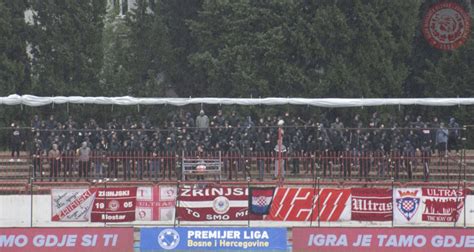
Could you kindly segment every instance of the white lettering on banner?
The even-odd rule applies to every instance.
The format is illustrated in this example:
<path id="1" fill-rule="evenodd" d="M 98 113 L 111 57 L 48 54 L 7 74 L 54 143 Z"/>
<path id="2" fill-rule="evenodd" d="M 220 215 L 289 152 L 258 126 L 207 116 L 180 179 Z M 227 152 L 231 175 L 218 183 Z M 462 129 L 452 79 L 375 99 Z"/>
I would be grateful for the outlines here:
<path id="1" fill-rule="evenodd" d="M 368 212 L 366 211 L 383 212 L 389 212 L 393 211 L 392 202 L 386 203 L 381 203 L 375 202 L 369 199 L 360 199 L 352 197 L 352 210 L 355 211 L 361 211 Z"/>
<path id="2" fill-rule="evenodd" d="M 60 239 L 58 236 L 54 235 L 36 235 L 33 239 L 33 245 L 36 247 L 72 247 L 76 245 L 77 235 L 63 235 Z"/>
<path id="3" fill-rule="evenodd" d="M 221 220 L 230 220 L 230 216 L 226 214 L 217 215 L 211 214 L 207 214 L 206 216 L 206 220 L 214 220 L 212 221 Z"/>
<path id="4" fill-rule="evenodd" d="M 370 246 L 372 239 L 372 235 L 368 234 L 369 235 L 365 234 L 367 235 L 358 235 L 357 241 L 356 242 L 352 244 L 352 246 L 357 247 L 366 247 Z"/>
<path id="5" fill-rule="evenodd" d="M 413 247 L 415 235 L 398 235 L 400 236 L 394 235 L 389 235 L 387 241 L 384 245 L 384 247 Z M 422 243 L 423 243 L 423 241 L 421 240 L 417 240 L 417 244 Z M 424 242 L 424 243 L 426 243 L 426 237 Z"/>
<path id="6" fill-rule="evenodd" d="M 192 231 L 194 230 L 190 230 L 189 232 L 188 230 L 188 239 L 236 239 L 240 239 L 240 232 L 238 231 L 225 230 L 223 231 L 218 230 L 212 231 L 204 230 L 202 231 L 198 230 Z"/>
<path id="7" fill-rule="evenodd" d="M 50 234 L 46 235 L 41 234 L 35 235 L 32 239 L 32 244 L 34 247 L 41 248 L 43 247 L 48 248 L 75 247 L 77 244 L 78 238 L 78 234 L 70 234 L 58 235 Z M 26 246 L 29 241 L 27 235 L 0 235 L 0 248 L 5 247 L 10 247 L 21 248 Z M 95 234 L 85 234 L 80 238 L 81 242 L 80 245 L 84 247 L 93 247 L 97 246 L 99 235 Z M 104 246 L 116 246 L 118 239 L 118 235 L 114 234 L 104 234 L 102 238 L 103 238 L 104 242 Z"/>
<path id="8" fill-rule="evenodd" d="M 112 214 L 114 215 L 105 214 L 101 214 L 102 221 L 103 220 L 125 220 L 126 216 L 127 215 Z"/>
<path id="9" fill-rule="evenodd" d="M 238 196 L 248 195 L 248 188 L 236 188 L 228 187 L 226 188 L 211 188 L 199 189 L 181 188 L 180 192 L 180 196 L 183 197 L 208 196 L 231 196 L 229 195 Z"/>
<path id="10" fill-rule="evenodd" d="M 124 190 L 122 191 L 98 191 L 98 196 L 101 197 L 119 197 L 130 196 L 130 190 Z"/>
<path id="11" fill-rule="evenodd" d="M 24 247 L 28 242 L 28 238 L 24 235 L 0 235 L 0 248 L 5 247 Z"/>
<path id="12" fill-rule="evenodd" d="M 436 188 L 427 188 L 426 191 L 426 195 L 424 196 L 441 197 L 463 197 L 464 195 L 463 190 L 444 189 Z"/>
<path id="13" fill-rule="evenodd" d="M 28 251 L 89 251 L 129 251 L 133 246 L 133 228 L 86 228 L 82 227 L 80 228 L 16 228 L 0 230 L 0 251 Z"/>
<path id="14" fill-rule="evenodd" d="M 251 240 L 256 239 L 269 239 L 269 235 L 267 231 L 261 231 L 257 230 L 253 231 L 244 231 L 241 233 L 240 231 L 226 230 L 220 231 L 222 230 L 189 230 L 187 235 L 188 239 L 247 239 Z"/>
<path id="15" fill-rule="evenodd" d="M 237 212 L 236 211 L 235 217 L 238 218 L 243 217 L 248 215 L 248 209 L 244 209 L 244 210 Z"/>
<path id="16" fill-rule="evenodd" d="M 267 231 L 262 231 L 264 232 L 258 231 L 250 231 L 248 234 L 247 231 L 244 231 L 244 236 L 243 234 L 244 239 L 269 239 L 269 236 Z"/>
<path id="17" fill-rule="evenodd" d="M 400 235 L 399 237 L 396 235 L 377 235 L 377 239 L 379 240 L 378 245 L 380 247 L 413 247 L 413 245 L 416 247 L 424 247 L 426 243 L 426 237 L 422 235 Z"/>
<path id="18" fill-rule="evenodd" d="M 345 235 L 338 236 L 333 234 L 323 235 L 325 234 L 310 234 L 308 242 L 308 246 L 319 246 L 317 247 L 326 246 L 338 247 L 342 246 L 347 247 L 348 245 L 347 236 Z"/>
<path id="19" fill-rule="evenodd" d="M 423 206 L 422 219 L 423 221 L 440 222 L 456 222 L 460 220 L 461 213 L 464 209 L 464 190 L 431 188 L 423 188 L 422 198 Z"/>
<path id="20" fill-rule="evenodd" d="M 309 234 L 306 246 L 311 247 L 322 247 L 320 248 L 329 247 L 371 247 L 376 246 L 380 248 L 423 248 L 427 247 L 427 243 L 429 240 L 428 248 L 430 245 L 434 248 L 474 248 L 474 235 L 436 235 L 427 237 L 424 235 L 409 234 L 403 235 L 401 234 L 397 235 L 379 234 L 374 237 L 376 241 L 372 244 L 373 234 L 359 234 L 355 237 L 351 237 L 351 241 L 348 243 L 349 237 L 345 234 L 330 234 L 315 233 L 313 234 Z"/>
<path id="21" fill-rule="evenodd" d="M 431 242 L 432 246 L 436 248 L 474 248 L 474 236 L 459 236 L 459 240 L 454 236 L 450 235 L 446 235 L 444 236 L 440 235 L 436 235 L 432 237 Z"/>

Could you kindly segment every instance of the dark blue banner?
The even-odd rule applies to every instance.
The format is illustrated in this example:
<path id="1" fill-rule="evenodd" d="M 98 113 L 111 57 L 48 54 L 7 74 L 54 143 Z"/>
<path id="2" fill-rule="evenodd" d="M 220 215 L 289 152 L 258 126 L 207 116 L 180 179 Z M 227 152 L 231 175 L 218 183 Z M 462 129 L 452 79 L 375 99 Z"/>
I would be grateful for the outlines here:
<path id="1" fill-rule="evenodd" d="M 254 228 L 232 227 L 183 227 L 171 228 L 142 228 L 140 232 L 141 237 L 140 248 L 143 251 L 181 250 L 251 250 L 287 250 L 287 228 Z"/>

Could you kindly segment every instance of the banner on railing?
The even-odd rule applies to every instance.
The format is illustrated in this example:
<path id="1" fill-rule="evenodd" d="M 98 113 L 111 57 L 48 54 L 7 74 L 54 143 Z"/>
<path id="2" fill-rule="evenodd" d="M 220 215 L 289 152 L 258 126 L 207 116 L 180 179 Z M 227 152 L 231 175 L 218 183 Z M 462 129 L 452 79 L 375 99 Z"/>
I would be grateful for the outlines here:
<path id="1" fill-rule="evenodd" d="M 393 202 L 394 208 L 393 212 L 394 220 L 394 224 L 402 224 L 400 225 L 409 224 L 417 224 L 421 223 L 422 205 L 422 188 L 397 188 L 393 190 Z"/>
<path id="2" fill-rule="evenodd" d="M 467 225 L 474 225 L 474 195 L 467 195 L 470 190 L 437 188 L 397 188 L 393 189 L 369 188 L 335 189 L 298 188 L 236 187 L 177 188 L 174 186 L 163 185 L 150 187 L 97 188 L 51 189 L 51 220 L 67 222 L 130 222 L 135 220 L 144 221 L 173 221 L 176 212 L 179 221 L 246 221 L 251 220 L 286 221 L 393 221 L 393 225 L 417 225 L 425 223 L 455 223 L 462 226 L 465 219 Z M 176 192 L 180 193 L 176 201 Z"/>
<path id="3" fill-rule="evenodd" d="M 256 251 L 267 250 L 287 250 L 287 232 L 286 228 L 245 228 L 219 227 L 215 228 L 209 227 L 179 227 L 177 228 L 142 228 L 140 232 L 140 249 L 145 251 L 168 250 L 178 250 L 182 251 L 195 250 L 201 251 L 218 250 L 252 250 Z"/>
<path id="4" fill-rule="evenodd" d="M 463 209 L 464 205 L 464 190 L 462 189 L 432 188 L 422 188 L 422 198 L 423 206 L 422 219 L 423 221 L 438 222 L 457 222 Z"/>
<path id="5" fill-rule="evenodd" d="M 133 251 L 133 228 L 84 228 L 8 228 L 0 229 L 0 251 L 5 252 L 15 252 L 34 251 L 43 252 L 51 251 L 60 252 L 64 251 L 71 252 L 79 251 L 98 252 Z"/>
<path id="6" fill-rule="evenodd" d="M 129 222 L 135 220 L 135 215 L 136 199 L 137 187 L 124 187 L 122 188 L 114 188 L 98 189 L 96 197 L 92 208 L 91 215 L 91 222 Z"/>
<path id="7" fill-rule="evenodd" d="M 443 228 L 430 229 L 422 228 L 349 228 L 293 228 L 293 251 L 339 251 L 343 252 L 350 251 L 420 251 L 474 251 L 474 229 L 465 229 Z"/>
<path id="8" fill-rule="evenodd" d="M 474 226 L 474 195 L 466 195 L 465 211 L 465 215 L 466 225 L 473 226 Z"/>
<path id="9" fill-rule="evenodd" d="M 175 213 L 176 195 L 177 187 L 169 185 L 159 185 L 161 186 L 145 187 L 138 187 L 137 192 L 136 221 L 169 221 L 174 219 Z"/>
<path id="10" fill-rule="evenodd" d="M 321 221 L 337 221 L 350 220 L 350 215 L 351 205 L 349 200 L 351 191 L 350 189 L 332 189 L 326 188 L 318 190 L 314 188 L 286 188 L 280 187 L 276 189 L 271 208 L 270 213 L 266 218 L 266 220 L 278 221 L 315 221 L 319 219 Z"/>
<path id="11" fill-rule="evenodd" d="M 95 188 L 83 189 L 79 188 L 73 189 L 57 189 L 55 188 L 51 190 L 51 212 L 51 221 L 83 222 L 91 221 L 92 222 L 129 222 L 135 220 L 136 194 L 137 187 L 126 187 L 122 188 Z"/>
<path id="12" fill-rule="evenodd" d="M 183 221 L 220 221 L 253 220 L 260 220 L 264 217 L 260 215 L 249 214 L 248 187 L 210 187 L 208 188 L 179 188 L 177 208 L 177 217 Z"/>
<path id="13" fill-rule="evenodd" d="M 78 189 L 80 188 L 72 189 L 67 189 L 60 188 L 56 189 L 51 189 L 51 199 L 52 221 L 88 222 L 90 220 L 91 208 L 95 198 L 96 190 L 91 188 L 87 189 L 88 188 Z"/>
<path id="14" fill-rule="evenodd" d="M 392 189 L 376 188 L 351 188 L 351 220 L 362 221 L 392 221 L 393 202 L 392 201 Z"/>
<path id="15" fill-rule="evenodd" d="M 275 187 L 252 187 L 250 188 L 249 189 L 249 200 L 250 212 L 254 214 L 264 215 L 269 213 L 275 189 Z"/>

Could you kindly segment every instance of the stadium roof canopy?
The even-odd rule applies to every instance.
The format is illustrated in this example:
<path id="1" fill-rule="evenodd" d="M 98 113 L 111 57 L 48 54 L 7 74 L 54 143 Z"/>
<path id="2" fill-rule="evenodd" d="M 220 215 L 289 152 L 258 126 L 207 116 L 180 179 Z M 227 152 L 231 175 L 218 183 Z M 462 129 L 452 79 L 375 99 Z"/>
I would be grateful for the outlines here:
<path id="1" fill-rule="evenodd" d="M 22 105 L 35 107 L 53 104 L 87 104 L 110 105 L 169 105 L 180 106 L 196 104 L 235 105 L 302 105 L 333 108 L 374 106 L 391 105 L 398 105 L 446 106 L 474 105 L 474 98 L 289 98 L 274 97 L 262 98 L 221 98 L 211 97 L 189 98 L 166 98 L 132 97 L 128 96 L 118 97 L 96 97 L 66 96 L 42 97 L 30 95 L 10 95 L 6 97 L 0 97 L 0 104 L 5 105 Z"/>

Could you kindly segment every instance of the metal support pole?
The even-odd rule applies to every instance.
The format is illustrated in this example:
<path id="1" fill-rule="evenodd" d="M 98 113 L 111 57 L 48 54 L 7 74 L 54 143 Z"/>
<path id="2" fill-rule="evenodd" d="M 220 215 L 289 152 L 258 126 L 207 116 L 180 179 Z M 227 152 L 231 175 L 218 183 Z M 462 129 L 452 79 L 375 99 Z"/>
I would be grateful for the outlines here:
<path id="1" fill-rule="evenodd" d="M 104 189 L 105 191 L 104 196 L 105 194 L 104 199 L 105 215 L 106 217 L 104 223 L 104 227 L 108 226 L 107 225 L 107 205 L 108 207 L 107 200 L 107 182 L 104 183 Z"/>
<path id="2" fill-rule="evenodd" d="M 317 196 L 318 194 L 317 201 L 317 205 L 318 217 L 317 215 L 318 223 L 318 227 L 320 227 L 320 196 L 319 198 L 320 192 L 320 177 L 318 177 L 317 180 Z"/>
<path id="3" fill-rule="evenodd" d="M 251 203 L 250 203 L 252 199 L 252 195 L 250 195 L 250 177 L 247 177 L 247 190 L 249 195 L 248 206 L 247 214 L 248 218 L 247 220 L 248 222 L 248 227 L 250 227 L 250 219 L 251 209 L 250 211 L 251 207 Z"/>
<path id="4" fill-rule="evenodd" d="M 178 212 L 179 204 L 179 192 L 180 180 L 178 180 L 176 185 L 176 192 L 175 209 L 174 220 L 173 227 L 179 226 Z M 178 220 L 178 224 L 177 222 Z"/>
<path id="5" fill-rule="evenodd" d="M 312 227 L 313 217 L 315 205 L 316 197 L 320 198 L 319 197 L 319 193 L 318 196 L 315 195 L 320 192 L 317 191 L 316 188 L 316 180 L 313 180 L 313 185 L 312 183 L 313 189 L 313 195 L 311 205 L 310 223 L 310 227 Z"/>
<path id="6" fill-rule="evenodd" d="M 464 209 L 463 213 L 464 211 L 464 223 L 463 227 L 466 228 L 467 228 L 466 217 L 466 210 L 467 212 L 466 203 L 466 197 L 467 199 L 466 192 L 467 192 L 466 187 L 466 180 L 464 180 L 463 190 L 464 194 L 464 200 L 463 205 Z"/>
<path id="7" fill-rule="evenodd" d="M 391 177 L 391 181 L 392 197 L 392 203 L 393 205 L 393 201 L 394 187 L 394 179 L 395 178 Z M 393 215 L 394 210 L 393 210 L 394 208 L 392 207 L 392 216 L 391 227 L 394 227 L 394 213 Z"/>
<path id="8" fill-rule="evenodd" d="M 33 184 L 34 180 L 33 177 L 30 177 L 30 227 L 33 227 L 33 198 L 34 200 L 33 195 Z"/>

